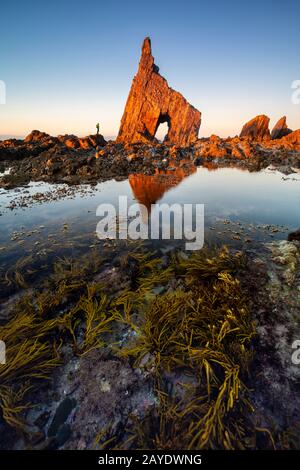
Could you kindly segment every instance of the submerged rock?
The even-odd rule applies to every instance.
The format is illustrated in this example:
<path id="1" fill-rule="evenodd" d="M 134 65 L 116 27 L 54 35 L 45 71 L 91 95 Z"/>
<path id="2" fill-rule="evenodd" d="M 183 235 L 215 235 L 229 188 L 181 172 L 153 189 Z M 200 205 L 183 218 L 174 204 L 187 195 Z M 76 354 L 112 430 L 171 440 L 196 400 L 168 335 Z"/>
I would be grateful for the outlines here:
<path id="1" fill-rule="evenodd" d="M 126 423 L 129 414 L 133 413 L 137 416 L 143 416 L 148 408 L 154 405 L 155 399 L 151 386 L 151 380 L 145 378 L 139 372 L 135 371 L 124 361 L 104 358 L 101 352 L 94 350 L 83 356 L 79 361 L 73 375 L 62 373 L 59 379 L 61 390 L 66 390 L 75 398 L 78 405 L 73 411 L 71 427 L 72 435 L 63 448 L 74 449 L 94 448 L 96 436 L 102 431 L 109 430 L 112 435 L 116 433 L 120 427 Z"/>
<path id="2" fill-rule="evenodd" d="M 50 426 L 48 430 L 48 436 L 51 437 L 56 436 L 60 430 L 60 429 L 65 423 L 68 417 L 73 409 L 76 405 L 76 401 L 73 399 L 67 397 L 60 403 L 56 411 Z"/>

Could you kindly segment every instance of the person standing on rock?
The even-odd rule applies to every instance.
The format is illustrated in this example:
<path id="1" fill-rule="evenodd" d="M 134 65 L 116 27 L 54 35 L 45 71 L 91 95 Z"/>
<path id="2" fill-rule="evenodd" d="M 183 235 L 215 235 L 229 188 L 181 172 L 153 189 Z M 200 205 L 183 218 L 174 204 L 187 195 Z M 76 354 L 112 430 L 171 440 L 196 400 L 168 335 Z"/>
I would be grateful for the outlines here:
<path id="1" fill-rule="evenodd" d="M 96 159 L 99 158 L 99 147 L 97 144 L 96 149 L 95 157 Z M 100 125 L 99 123 L 96 124 L 97 136 L 99 135 Z"/>

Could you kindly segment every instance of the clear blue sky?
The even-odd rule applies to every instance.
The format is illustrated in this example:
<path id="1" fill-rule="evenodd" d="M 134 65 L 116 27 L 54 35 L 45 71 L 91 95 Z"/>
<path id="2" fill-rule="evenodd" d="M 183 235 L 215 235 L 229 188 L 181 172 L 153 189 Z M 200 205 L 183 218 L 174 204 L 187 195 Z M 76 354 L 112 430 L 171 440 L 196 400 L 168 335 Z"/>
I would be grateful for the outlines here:
<path id="1" fill-rule="evenodd" d="M 35 128 L 54 134 L 67 133 L 86 135 L 95 131 L 95 125 L 99 120 L 102 133 L 108 136 L 116 135 L 132 79 L 137 69 L 142 41 L 147 34 L 151 37 L 153 53 L 162 74 L 173 88 L 179 91 L 202 112 L 203 123 L 200 130 L 200 136 L 216 133 L 222 136 L 238 134 L 243 123 L 255 115 L 265 113 L 271 117 L 271 124 L 286 113 L 291 129 L 300 128 L 300 105 L 291 104 L 291 82 L 300 78 L 300 0 L 204 1 L 177 0 L 101 1 L 86 0 L 18 1 L 3 1 L 1 9 L 0 48 L 0 79 L 7 83 L 7 105 L 0 105 L 0 135 L 25 135 Z"/>

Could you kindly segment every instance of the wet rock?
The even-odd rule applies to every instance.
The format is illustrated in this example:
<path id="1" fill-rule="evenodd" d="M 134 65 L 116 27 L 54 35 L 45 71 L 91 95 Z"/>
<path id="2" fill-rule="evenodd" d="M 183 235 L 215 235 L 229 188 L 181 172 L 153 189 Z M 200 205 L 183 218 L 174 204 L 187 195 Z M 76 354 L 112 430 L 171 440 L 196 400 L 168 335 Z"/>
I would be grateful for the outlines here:
<path id="1" fill-rule="evenodd" d="M 79 405 L 72 412 L 71 421 L 65 424 L 70 424 L 72 432 L 63 447 L 65 449 L 93 448 L 96 436 L 102 431 L 109 429 L 110 435 L 115 435 L 121 427 L 125 426 L 130 415 L 143 416 L 154 403 L 155 398 L 152 394 L 152 384 L 151 379 L 142 375 L 131 368 L 127 362 L 116 358 L 112 359 L 105 358 L 100 350 L 94 350 L 81 357 L 77 363 L 75 371 L 71 375 L 67 366 L 65 373 L 61 371 L 59 375 L 59 382 L 56 389 L 60 393 L 70 393 Z M 60 432 L 65 435 L 69 429 L 63 428 Z"/>
<path id="2" fill-rule="evenodd" d="M 300 229 L 297 230 L 297 231 L 289 233 L 288 236 L 288 241 L 300 241 Z"/>
<path id="3" fill-rule="evenodd" d="M 291 285 L 295 280 L 297 276 L 299 267 L 300 260 L 300 256 L 299 247 L 295 243 L 284 240 L 281 241 L 273 242 L 266 245 L 271 252 L 273 261 L 278 265 L 281 266 L 282 270 L 280 273 L 280 278 L 284 280 L 285 283 Z"/>
<path id="4" fill-rule="evenodd" d="M 11 189 L 20 186 L 26 185 L 28 182 L 28 177 L 22 172 L 19 173 L 15 175 L 7 175 L 3 176 L 0 180 L 0 187 L 4 188 L 5 189 Z"/>
<path id="5" fill-rule="evenodd" d="M 47 423 L 49 419 L 50 415 L 50 412 L 48 411 L 44 411 L 46 412 L 43 412 L 35 419 L 34 424 L 35 425 L 39 428 L 43 428 Z"/>
<path id="6" fill-rule="evenodd" d="M 161 123 L 168 122 L 169 129 L 165 141 L 174 143 L 180 145 L 187 145 L 197 140 L 199 130 L 201 122 L 201 113 L 186 101 L 186 99 L 179 93 L 170 88 L 167 82 L 159 73 L 159 68 L 155 65 L 153 56 L 152 55 L 150 38 L 146 38 L 143 44 L 141 57 L 138 72 L 133 81 L 122 119 L 117 141 L 133 143 L 136 142 L 146 142 L 153 141 L 158 127 Z"/>
<path id="7" fill-rule="evenodd" d="M 71 412 L 76 405 L 76 400 L 75 400 L 71 398 L 67 397 L 60 403 L 56 411 L 48 430 L 48 437 L 52 437 L 57 435 L 61 427 L 66 421 Z"/>
<path id="8" fill-rule="evenodd" d="M 56 436 L 56 445 L 58 448 L 65 444 L 70 437 L 71 435 L 71 428 L 69 424 L 63 424 L 59 429 Z"/>
<path id="9" fill-rule="evenodd" d="M 280 240 L 265 244 L 267 250 L 260 253 L 259 258 L 253 259 L 253 278 L 258 283 L 259 291 L 251 298 L 254 304 L 253 309 L 257 330 L 256 361 L 254 366 L 256 370 L 254 412 L 260 421 L 260 428 L 271 422 L 278 427 L 295 427 L 300 418 L 299 382 L 300 378 L 300 370 L 299 365 L 294 364 L 292 360 L 293 349 L 292 345 L 294 340 L 300 338 L 299 317 L 299 305 L 300 283 L 299 273 L 300 263 L 300 242 L 289 242 L 285 240 Z"/>

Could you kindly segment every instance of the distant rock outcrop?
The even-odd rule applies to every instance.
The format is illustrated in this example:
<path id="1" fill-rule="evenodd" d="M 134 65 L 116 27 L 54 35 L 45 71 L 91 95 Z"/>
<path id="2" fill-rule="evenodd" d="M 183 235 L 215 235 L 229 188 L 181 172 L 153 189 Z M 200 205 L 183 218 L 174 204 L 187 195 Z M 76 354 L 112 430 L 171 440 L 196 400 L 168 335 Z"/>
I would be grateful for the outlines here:
<path id="1" fill-rule="evenodd" d="M 270 139 L 270 135 L 269 126 L 270 118 L 265 115 L 259 115 L 254 118 L 248 122 L 244 125 L 240 134 L 240 138 L 244 137 L 248 137 L 249 139 L 258 141 L 261 140 L 265 140 Z"/>
<path id="2" fill-rule="evenodd" d="M 78 137 L 72 134 L 60 135 L 56 137 L 53 137 L 46 133 L 38 130 L 33 130 L 29 135 L 24 138 L 24 144 L 36 144 L 40 143 L 57 144 L 62 144 L 69 148 L 74 149 L 80 149 L 89 150 L 97 147 L 103 147 L 106 143 L 105 139 L 101 134 L 97 134 L 91 135 L 84 137 Z"/>
<path id="3" fill-rule="evenodd" d="M 169 128 L 165 141 L 182 146 L 187 146 L 197 140 L 201 121 L 201 113 L 186 101 L 186 100 L 181 94 L 169 87 L 167 82 L 159 73 L 159 68 L 155 65 L 151 50 L 151 43 L 150 38 L 146 38 L 143 43 L 142 52 L 137 75 L 134 77 L 122 119 L 117 141 L 130 143 L 141 142 L 150 142 L 154 140 L 156 132 L 160 124 L 167 121 Z"/>
<path id="4" fill-rule="evenodd" d="M 293 131 L 287 127 L 286 120 L 286 116 L 283 116 L 282 118 L 278 120 L 278 121 L 275 125 L 271 133 L 271 136 L 272 140 L 277 139 L 279 139 L 291 133 Z"/>
<path id="5" fill-rule="evenodd" d="M 51 136 L 48 134 L 44 132 L 42 132 L 38 130 L 34 130 L 24 138 L 24 143 L 37 142 L 41 142 L 48 139 L 51 139 Z"/>

